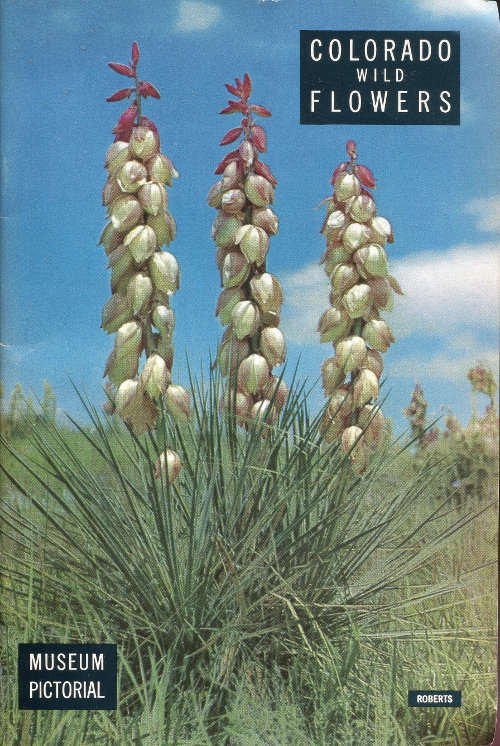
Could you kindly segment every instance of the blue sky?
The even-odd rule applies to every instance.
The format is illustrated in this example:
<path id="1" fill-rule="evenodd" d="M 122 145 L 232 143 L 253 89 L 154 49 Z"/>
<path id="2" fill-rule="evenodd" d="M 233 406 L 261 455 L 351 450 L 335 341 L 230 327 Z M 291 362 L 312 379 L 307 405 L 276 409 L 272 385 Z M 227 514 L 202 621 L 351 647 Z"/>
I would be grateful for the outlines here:
<path id="1" fill-rule="evenodd" d="M 220 287 L 209 230 L 216 211 L 206 205 L 206 195 L 214 180 L 213 169 L 227 149 L 217 145 L 227 129 L 238 122 L 218 114 L 228 98 L 223 84 L 248 71 L 253 81 L 253 100 L 271 109 L 274 117 L 263 121 L 268 137 L 267 162 L 278 179 L 274 208 L 280 219 L 280 232 L 272 239 L 267 268 L 279 277 L 286 294 L 281 323 L 288 342 L 290 369 L 301 355 L 300 374 L 314 381 L 319 375 L 321 362 L 332 353 L 330 345 L 320 345 L 314 329 L 328 302 L 328 280 L 317 264 L 325 245 L 319 231 L 323 215 L 313 208 L 332 191 L 329 182 L 334 167 L 345 158 L 346 139 L 356 140 L 360 159 L 377 176 L 377 210 L 393 223 L 396 241 L 389 247 L 392 270 L 406 294 L 387 318 L 398 338 L 385 357 L 389 397 L 383 408 L 399 432 L 405 424 L 401 409 L 407 405 L 416 379 L 423 384 L 431 415 L 450 405 L 463 423 L 471 416 L 467 370 L 477 359 L 498 366 L 498 246 L 500 226 L 499 30 L 496 3 L 483 0 L 351 0 L 264 0 L 173 0 L 161 5 L 135 0 L 99 2 L 6 0 L 2 5 L 3 72 L 1 101 L 2 221 L 1 376 L 8 396 L 16 380 L 40 393 L 43 378 L 51 382 L 61 408 L 77 414 L 81 411 L 67 376 L 84 386 L 95 402 L 102 401 L 102 371 L 113 341 L 100 328 L 101 307 L 109 296 L 109 274 L 103 249 L 96 245 L 106 218 L 100 195 L 106 177 L 102 162 L 123 103 L 105 103 L 106 96 L 127 83 L 107 67 L 109 61 L 127 62 L 134 39 L 141 49 L 140 74 L 161 90 L 161 101 L 146 100 L 143 112 L 159 126 L 163 152 L 170 156 L 181 175 L 169 192 L 169 204 L 179 230 L 171 249 L 181 265 L 181 289 L 172 301 L 177 315 L 175 375 L 187 383 L 186 352 L 195 371 L 207 363 L 222 329 L 213 312 Z M 462 121 L 461 126 L 323 126 L 299 124 L 299 29 L 452 30 L 461 31 Z M 312 404 L 323 404 L 320 386 Z"/>

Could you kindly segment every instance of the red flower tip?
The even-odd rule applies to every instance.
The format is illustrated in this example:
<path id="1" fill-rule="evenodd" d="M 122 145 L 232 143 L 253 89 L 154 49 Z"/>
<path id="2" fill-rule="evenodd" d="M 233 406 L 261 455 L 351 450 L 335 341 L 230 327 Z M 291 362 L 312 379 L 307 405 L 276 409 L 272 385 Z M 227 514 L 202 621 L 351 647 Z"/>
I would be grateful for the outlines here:
<path id="1" fill-rule="evenodd" d="M 355 168 L 356 174 L 363 185 L 369 188 L 376 188 L 376 183 L 373 174 L 370 169 L 363 165 L 357 164 Z"/>
<path id="2" fill-rule="evenodd" d="M 261 161 L 256 160 L 253 167 L 255 173 L 265 178 L 271 183 L 274 188 L 277 184 L 277 180 L 272 173 L 267 165 Z"/>
<path id="3" fill-rule="evenodd" d="M 158 134 L 158 131 L 156 126 L 153 121 L 144 116 L 142 116 L 142 125 L 149 128 L 150 129 L 156 134 Z"/>
<path id="4" fill-rule="evenodd" d="M 112 131 L 115 134 L 120 134 L 128 130 L 133 126 L 135 118 L 137 114 L 137 104 L 134 100 L 131 105 L 125 110 L 119 119 L 117 124 Z"/>
<path id="5" fill-rule="evenodd" d="M 115 63 L 111 62 L 113 63 L 108 63 L 109 67 L 113 70 L 120 74 L 133 78 L 135 77 L 135 73 L 132 68 L 126 65 L 119 63 Z"/>
<path id="6" fill-rule="evenodd" d="M 333 186 L 338 176 L 341 173 L 345 172 L 349 163 L 350 162 L 344 162 L 340 164 L 339 164 L 334 171 L 330 182 Z"/>
<path id="7" fill-rule="evenodd" d="M 241 97 L 241 92 L 238 88 L 231 84 L 227 83 L 226 82 L 225 86 L 229 93 L 233 95 Z"/>
<path id="8" fill-rule="evenodd" d="M 106 99 L 107 102 L 119 101 L 129 97 L 134 90 L 134 88 L 128 88 L 122 89 L 117 91 Z"/>
<path id="9" fill-rule="evenodd" d="M 267 140 L 265 132 L 263 128 L 257 124 L 252 127 L 252 141 L 256 147 L 261 153 L 266 152 L 267 144 Z"/>
<path id="10" fill-rule="evenodd" d="M 160 94 L 156 88 L 150 83 L 145 81 L 141 81 L 139 85 L 140 90 L 141 94 L 146 98 L 151 95 L 153 98 L 160 99 Z"/>
<path id="11" fill-rule="evenodd" d="M 271 116 L 271 112 L 266 108 L 262 106 L 253 104 L 250 104 L 250 109 L 256 114 L 262 117 L 267 117 Z"/>
<path id="12" fill-rule="evenodd" d="M 355 158 L 356 156 L 356 145 L 354 141 L 350 140 L 347 143 L 346 147 L 347 153 L 351 158 Z"/>
<path id="13" fill-rule="evenodd" d="M 250 77 L 249 77 L 248 73 L 245 73 L 242 86 L 243 94 L 244 99 L 246 100 L 250 97 L 252 88 L 252 85 Z"/>
<path id="14" fill-rule="evenodd" d="M 229 144 L 233 142 L 239 138 L 243 131 L 241 127 L 239 128 L 235 128 L 228 131 L 223 138 L 220 143 L 221 147 L 223 145 Z"/>
<path id="15" fill-rule="evenodd" d="M 229 163 L 233 161 L 238 160 L 239 156 L 238 150 L 227 153 L 218 165 L 214 173 L 218 175 L 222 174 Z"/>
<path id="16" fill-rule="evenodd" d="M 134 41 L 132 48 L 132 59 L 134 66 L 136 66 L 139 60 L 139 56 L 140 56 L 139 52 L 139 48 L 137 42 Z"/>

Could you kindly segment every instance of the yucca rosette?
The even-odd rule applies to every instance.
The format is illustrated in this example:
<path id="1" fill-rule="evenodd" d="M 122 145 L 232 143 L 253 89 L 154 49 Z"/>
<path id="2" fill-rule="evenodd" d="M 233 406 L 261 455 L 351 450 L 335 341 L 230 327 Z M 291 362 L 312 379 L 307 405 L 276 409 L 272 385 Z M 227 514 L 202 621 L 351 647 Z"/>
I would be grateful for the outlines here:
<path id="1" fill-rule="evenodd" d="M 179 267 L 175 256 L 162 248 L 170 245 L 176 234 L 175 220 L 168 210 L 168 199 L 166 189 L 178 175 L 170 159 L 161 152 L 158 131 L 154 123 L 142 115 L 142 98 L 161 96 L 152 84 L 138 79 L 139 48 L 134 42 L 130 64 L 110 63 L 111 69 L 135 81 L 132 86 L 118 91 L 106 100 L 116 102 L 133 96 L 133 101 L 121 116 L 113 130 L 115 140 L 108 150 L 105 161 L 108 178 L 103 190 L 103 204 L 107 207 L 109 221 L 105 227 L 100 240 L 105 249 L 111 271 L 111 296 L 105 304 L 102 313 L 102 328 L 110 334 L 116 334 L 114 347 L 107 361 L 105 373 L 109 378 L 107 410 L 116 411 L 137 436 L 155 427 L 160 397 L 167 402 L 182 400 L 182 406 L 169 406 L 168 411 L 175 418 L 185 421 L 189 415 L 189 393 L 172 383 L 174 311 L 170 306 L 170 299 L 179 287 Z M 169 473 L 178 474 L 178 467 Z"/>
<path id="2" fill-rule="evenodd" d="M 331 283 L 330 306 L 321 316 L 318 327 L 321 342 L 332 342 L 336 354 L 327 359 L 322 366 L 323 391 L 329 400 L 321 425 L 322 437 L 329 443 L 341 437 L 342 448 L 348 454 L 354 471 L 360 473 L 366 469 L 370 452 L 378 446 L 383 436 L 383 416 L 376 404 L 379 394 L 379 382 L 383 369 L 382 355 L 394 340 L 389 324 L 381 317 L 381 312 L 392 310 L 394 293 L 402 294 L 396 279 L 390 275 L 386 245 L 393 242 L 392 226 L 387 219 L 378 215 L 372 191 L 376 186 L 372 172 L 367 167 L 356 163 L 357 155 L 355 143 L 349 140 L 346 147 L 350 160 L 340 164 L 334 171 L 331 182 L 334 188 L 333 195 L 325 200 L 327 211 L 321 230 L 326 240 L 326 249 L 321 260 Z"/>
<path id="3" fill-rule="evenodd" d="M 273 423 L 286 402 L 288 391 L 285 383 L 273 373 L 273 368 L 284 363 L 286 355 L 286 343 L 279 326 L 283 295 L 279 280 L 267 270 L 267 257 L 270 247 L 270 238 L 278 232 L 278 218 L 270 206 L 274 200 L 274 190 L 277 182 L 269 168 L 260 158 L 267 148 L 266 135 L 262 126 L 254 121 L 254 116 L 267 117 L 272 114 L 262 106 L 249 103 L 252 85 L 247 73 L 242 80 L 236 79 L 235 85 L 226 84 L 227 90 L 235 97 L 221 113 L 243 115 L 240 126 L 229 130 L 222 139 L 221 145 L 239 142 L 238 147 L 225 156 L 214 171 L 222 178 L 211 187 L 207 203 L 218 210 L 212 229 L 212 236 L 217 247 L 216 261 L 220 272 L 222 289 L 217 303 L 216 314 L 226 329 L 220 343 L 216 362 L 229 382 L 219 408 L 234 412 L 238 424 L 248 428 L 263 420 L 269 425 Z M 264 426 L 263 435 L 269 429 Z"/>

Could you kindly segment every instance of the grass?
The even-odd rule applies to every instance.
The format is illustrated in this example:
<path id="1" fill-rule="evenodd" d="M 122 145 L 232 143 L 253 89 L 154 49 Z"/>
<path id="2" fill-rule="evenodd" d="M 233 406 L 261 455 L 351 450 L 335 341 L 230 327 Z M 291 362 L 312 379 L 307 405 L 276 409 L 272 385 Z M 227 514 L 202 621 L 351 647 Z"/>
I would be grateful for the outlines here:
<path id="1" fill-rule="evenodd" d="M 266 422 L 250 434 L 237 428 L 233 416 L 219 417 L 220 381 L 214 373 L 209 381 L 191 382 L 196 393 L 191 425 L 177 427 L 162 419 L 157 432 L 138 440 L 106 420 L 86 401 L 90 424 L 69 429 L 45 421 L 21 441 L 3 440 L 5 485 L 3 536 L 2 714 L 4 744 L 267 744 L 377 744 L 456 744 L 474 746 L 491 742 L 495 716 L 494 495 L 470 500 L 460 510 L 441 487 L 449 480 L 445 459 L 415 468 L 411 450 L 387 443 L 363 477 L 355 477 L 337 446 L 318 445 L 319 419 L 309 416 L 305 387 L 295 383 L 279 424 L 262 437 Z M 15 700 L 17 642 L 117 642 L 119 647 L 119 706 L 117 712 L 18 712 Z M 411 689 L 462 689 L 464 707 L 457 709 L 407 707 L 407 692 Z M 182 455 L 182 475 L 173 486 L 154 478 L 154 460 L 166 444 Z"/>

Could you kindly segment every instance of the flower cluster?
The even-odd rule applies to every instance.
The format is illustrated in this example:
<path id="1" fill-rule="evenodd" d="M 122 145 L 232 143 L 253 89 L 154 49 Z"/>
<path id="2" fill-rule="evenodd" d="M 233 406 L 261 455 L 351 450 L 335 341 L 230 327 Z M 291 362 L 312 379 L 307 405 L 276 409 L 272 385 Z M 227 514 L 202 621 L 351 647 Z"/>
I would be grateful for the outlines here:
<path id="1" fill-rule="evenodd" d="M 324 440 L 332 442 L 341 435 L 343 450 L 349 453 L 354 470 L 359 474 L 366 468 L 371 449 L 378 445 L 382 437 L 384 421 L 382 413 L 373 403 L 378 397 L 380 377 L 383 369 L 381 353 L 385 353 L 394 339 L 389 325 L 380 317 L 380 311 L 392 310 L 394 292 L 401 294 L 399 284 L 389 273 L 385 244 L 393 242 L 393 230 L 388 220 L 378 215 L 371 189 L 376 188 L 372 172 L 365 166 L 356 163 L 357 156 L 355 143 L 349 140 L 346 151 L 351 161 L 342 162 L 334 171 L 331 182 L 334 188 L 333 196 L 326 199 L 327 213 L 321 231 L 326 239 L 326 248 L 321 261 L 331 282 L 330 307 L 321 317 L 318 327 L 322 342 L 333 342 L 336 354 L 323 362 L 322 371 L 324 393 L 330 400 L 322 421 L 321 430 Z"/>
<path id="2" fill-rule="evenodd" d="M 216 314 L 226 328 L 219 347 L 217 361 L 223 376 L 228 376 L 230 382 L 220 406 L 234 408 L 238 423 L 247 427 L 259 417 L 274 421 L 277 414 L 284 406 L 288 393 L 285 383 L 272 373 L 272 368 L 283 363 L 286 356 L 286 343 L 279 326 L 283 293 L 278 279 L 267 271 L 266 262 L 271 237 L 278 232 L 278 218 L 271 208 L 277 181 L 266 164 L 259 157 L 267 148 L 265 130 L 254 122 L 253 116 L 268 117 L 272 113 L 262 106 L 248 103 L 252 87 L 250 77 L 246 73 L 242 81 L 236 78 L 235 85 L 226 84 L 227 90 L 235 97 L 221 113 L 226 114 L 238 113 L 242 115 L 241 125 L 227 132 L 220 144 L 227 145 L 241 139 L 238 148 L 228 153 L 217 166 L 215 174 L 223 177 L 210 188 L 208 204 L 218 210 L 212 229 L 212 236 L 217 247 L 216 261 L 221 277 L 222 290 L 217 303 Z"/>
<path id="3" fill-rule="evenodd" d="M 419 446 L 423 446 L 425 440 L 426 420 L 426 415 L 428 404 L 424 397 L 424 392 L 422 387 L 419 382 L 416 382 L 412 395 L 409 407 L 403 409 L 405 416 L 410 419 L 411 430 L 412 438 L 416 440 Z"/>
<path id="4" fill-rule="evenodd" d="M 468 371 L 467 377 L 471 384 L 473 390 L 487 395 L 491 398 L 493 398 L 497 389 L 497 385 L 493 374 L 489 367 L 483 364 L 479 363 Z"/>
<path id="5" fill-rule="evenodd" d="M 107 207 L 109 221 L 105 227 L 100 240 L 105 249 L 111 271 L 111 296 L 102 309 L 102 327 L 109 334 L 116 333 L 114 347 L 107 361 L 104 375 L 109 377 L 107 412 L 116 412 L 138 436 L 155 425 L 158 412 L 158 401 L 163 395 L 167 410 L 176 420 L 185 421 L 189 418 L 190 398 L 186 390 L 172 383 L 174 311 L 170 308 L 170 298 L 179 287 L 179 267 L 175 256 L 161 248 L 169 245 L 176 235 L 175 220 L 168 210 L 166 188 L 178 174 L 169 158 L 161 153 L 158 131 L 154 123 L 142 115 L 141 100 L 150 96 L 159 99 L 159 93 L 152 84 L 138 79 L 139 48 L 134 42 L 130 66 L 111 62 L 111 69 L 134 80 L 136 85 L 117 91 L 107 101 L 119 101 L 134 95 L 134 100 L 121 116 L 113 130 L 115 140 L 108 150 L 105 162 L 109 177 L 103 190 L 103 204 Z M 178 475 L 178 462 L 168 475 L 172 481 Z M 146 360 L 139 374 L 140 357 L 144 351 Z"/>

